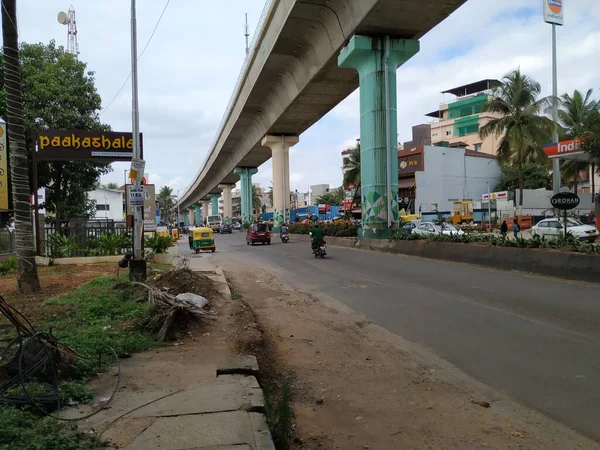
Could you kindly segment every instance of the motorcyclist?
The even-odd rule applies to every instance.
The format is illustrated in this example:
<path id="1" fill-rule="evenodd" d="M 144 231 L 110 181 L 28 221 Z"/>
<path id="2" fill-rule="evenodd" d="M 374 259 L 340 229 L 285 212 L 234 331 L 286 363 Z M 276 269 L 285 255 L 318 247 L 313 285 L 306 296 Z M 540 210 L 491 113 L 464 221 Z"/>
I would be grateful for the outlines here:
<path id="1" fill-rule="evenodd" d="M 288 233 L 288 227 L 286 223 L 281 224 L 280 233 L 282 235 L 287 235 Z"/>
<path id="2" fill-rule="evenodd" d="M 315 223 L 314 227 L 311 233 L 312 233 L 312 247 L 313 251 L 318 248 L 319 248 L 320 245 L 324 243 L 324 230 L 320 227 L 318 223 Z"/>

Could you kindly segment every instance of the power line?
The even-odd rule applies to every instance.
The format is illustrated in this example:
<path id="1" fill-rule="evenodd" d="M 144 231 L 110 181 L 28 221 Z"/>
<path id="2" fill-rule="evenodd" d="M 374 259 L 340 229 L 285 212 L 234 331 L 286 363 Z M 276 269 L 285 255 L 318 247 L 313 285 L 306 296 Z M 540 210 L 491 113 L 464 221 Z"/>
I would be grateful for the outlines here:
<path id="1" fill-rule="evenodd" d="M 167 1 L 163 9 L 147 42 L 137 58 L 138 62 L 148 47 L 154 36 L 171 0 L 167 0 Z M 114 102 L 118 97 L 129 81 L 132 75 L 130 71 L 125 81 L 111 101 L 108 104 L 99 114 L 100 116 L 109 109 L 109 108 Z"/>

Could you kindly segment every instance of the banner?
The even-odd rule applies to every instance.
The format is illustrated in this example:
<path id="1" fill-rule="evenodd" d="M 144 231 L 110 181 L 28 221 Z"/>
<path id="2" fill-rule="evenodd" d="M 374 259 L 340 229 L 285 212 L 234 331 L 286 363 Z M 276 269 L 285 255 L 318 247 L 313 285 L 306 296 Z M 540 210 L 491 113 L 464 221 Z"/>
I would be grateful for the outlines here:
<path id="1" fill-rule="evenodd" d="M 156 210 L 155 189 L 155 185 L 144 185 L 142 186 L 145 191 L 144 212 L 144 232 L 149 232 L 156 231 Z M 126 185 L 127 210 L 127 214 L 132 215 L 134 214 L 132 206 L 129 201 L 131 185 Z"/>
<path id="2" fill-rule="evenodd" d="M 8 210 L 8 168 L 7 159 L 8 155 L 7 148 L 7 130 L 6 123 L 0 119 L 0 210 Z"/>
<path id="3" fill-rule="evenodd" d="M 553 24 L 561 26 L 564 24 L 563 0 L 543 0 L 544 4 L 544 20 L 546 23 Z"/>

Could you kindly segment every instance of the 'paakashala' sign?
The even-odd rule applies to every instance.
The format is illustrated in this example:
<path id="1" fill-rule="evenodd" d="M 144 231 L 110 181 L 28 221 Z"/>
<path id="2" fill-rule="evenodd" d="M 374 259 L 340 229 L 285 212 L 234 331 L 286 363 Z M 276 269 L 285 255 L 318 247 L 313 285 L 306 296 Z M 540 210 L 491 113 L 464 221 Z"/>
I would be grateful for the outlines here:
<path id="1" fill-rule="evenodd" d="M 133 154 L 133 145 L 132 132 L 99 132 L 79 130 L 55 130 L 51 129 L 39 131 L 37 137 L 37 146 L 36 159 L 41 160 L 93 160 L 116 161 L 131 161 Z M 140 144 L 143 136 L 140 132 Z"/>
<path id="2" fill-rule="evenodd" d="M 551 203 L 553 207 L 562 210 L 569 210 L 575 208 L 579 205 L 580 201 L 579 197 L 575 193 L 565 192 L 563 193 L 559 193 L 554 195 L 551 199 Z"/>

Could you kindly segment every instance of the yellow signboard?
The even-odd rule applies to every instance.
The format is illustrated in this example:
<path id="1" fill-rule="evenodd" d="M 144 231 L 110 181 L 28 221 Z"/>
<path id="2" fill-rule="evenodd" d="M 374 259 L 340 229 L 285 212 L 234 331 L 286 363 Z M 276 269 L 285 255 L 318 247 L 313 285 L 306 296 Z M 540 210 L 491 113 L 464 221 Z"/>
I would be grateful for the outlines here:
<path id="1" fill-rule="evenodd" d="M 8 153 L 7 151 L 6 124 L 4 121 L 0 120 L 0 210 L 8 210 L 8 173 L 7 175 L 8 167 L 7 161 Z"/>

